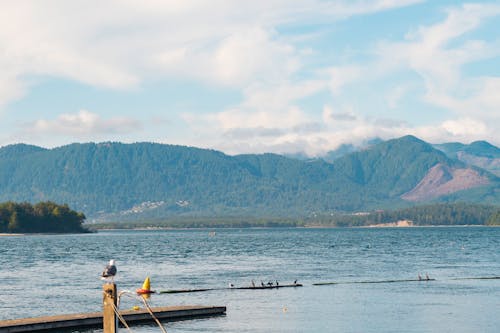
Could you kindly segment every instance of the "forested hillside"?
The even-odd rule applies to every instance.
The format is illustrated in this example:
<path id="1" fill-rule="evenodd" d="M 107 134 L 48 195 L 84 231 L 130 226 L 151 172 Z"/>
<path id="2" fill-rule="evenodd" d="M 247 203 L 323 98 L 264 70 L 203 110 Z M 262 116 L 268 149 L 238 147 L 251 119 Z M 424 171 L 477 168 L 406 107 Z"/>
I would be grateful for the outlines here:
<path id="1" fill-rule="evenodd" d="M 437 148 L 443 151 L 450 157 L 462 161 L 462 162 L 482 168 L 500 176 L 500 149 L 484 141 L 476 141 L 468 145 L 457 143 L 450 143 L 434 145 Z"/>
<path id="2" fill-rule="evenodd" d="M 320 159 L 303 161 L 273 154 L 229 156 L 217 151 L 189 147 L 148 143 L 125 144 L 121 143 L 99 143 L 73 144 L 52 149 L 23 145 L 12 145 L 0 149 L 0 201 L 38 202 L 47 200 L 65 203 L 86 214 L 90 219 L 127 220 L 173 216 L 308 216 L 315 213 L 342 212 L 401 207 L 414 204 L 402 198 L 424 180 L 428 179 L 431 168 L 439 164 L 451 171 L 437 180 L 441 185 L 463 183 L 455 176 L 464 174 L 470 179 L 478 179 L 459 190 L 449 186 L 431 200 L 448 202 L 459 201 L 500 204 L 499 178 L 479 168 L 474 169 L 434 148 L 429 144 L 410 135 L 377 144 L 365 150 L 345 155 L 330 163 Z M 429 187 L 420 185 L 419 194 L 424 196 Z"/>
<path id="3" fill-rule="evenodd" d="M 441 226 L 452 225 L 491 225 L 500 224 L 500 207 L 488 205 L 459 203 L 447 204 L 428 204 L 393 210 L 381 210 L 368 213 L 354 214 L 339 214 L 331 216 L 317 216 L 306 219 L 304 223 L 313 225 L 349 227 L 352 226 L 366 226 L 393 223 L 400 221 L 404 221 L 413 226 L 424 226 L 437 225 Z"/>
<path id="4" fill-rule="evenodd" d="M 6 203 L 0 203 L 0 233 L 69 233 L 86 232 L 82 225 L 85 219 L 85 215 L 81 213 L 72 210 L 66 205 L 61 205 L 51 202 L 41 202 L 34 205 L 27 203 L 4 202 Z"/>

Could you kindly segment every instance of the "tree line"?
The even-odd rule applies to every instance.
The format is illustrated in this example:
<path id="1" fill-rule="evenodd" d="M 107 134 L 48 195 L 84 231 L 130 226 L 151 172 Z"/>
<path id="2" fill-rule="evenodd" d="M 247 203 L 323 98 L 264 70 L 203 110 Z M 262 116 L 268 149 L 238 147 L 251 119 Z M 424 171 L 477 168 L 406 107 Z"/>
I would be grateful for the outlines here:
<path id="1" fill-rule="evenodd" d="M 89 220 L 97 219 L 110 221 L 117 219 L 139 220 L 172 218 L 187 216 L 204 216 L 225 217 L 250 215 L 257 218 L 305 216 L 311 212 L 342 212 L 365 211 L 379 208 L 384 210 L 403 207 L 409 203 L 401 199 L 401 195 L 415 187 L 431 167 L 439 163 L 452 167 L 464 167 L 457 161 L 451 161 L 440 151 L 413 136 L 385 142 L 339 158 L 329 163 L 322 160 L 299 160 L 273 154 L 250 154 L 230 156 L 216 151 L 188 147 L 147 143 L 124 144 L 111 142 L 105 143 L 74 144 L 52 149 L 21 145 L 14 145 L 0 148 L 0 201 L 33 202 L 41 197 L 65 203 L 86 214 Z M 463 201 L 487 204 L 500 204 L 499 180 L 490 176 L 491 184 L 441 197 L 438 201 L 451 202 Z M 147 201 L 163 203 L 152 209 L 145 209 L 126 215 L 122 214 Z M 177 201 L 187 201 L 190 205 L 178 206 Z"/>
<path id="2" fill-rule="evenodd" d="M 409 220 L 415 225 L 419 226 L 434 225 L 500 225 L 500 206 L 462 203 L 450 203 L 444 204 L 440 203 L 438 204 L 432 204 L 416 206 L 395 210 L 379 210 L 367 213 L 326 215 L 313 217 L 307 219 L 306 224 L 311 224 L 335 226 L 364 226 L 396 222 L 403 220 Z"/>
<path id="3" fill-rule="evenodd" d="M 34 205 L 26 202 L 18 203 L 9 201 L 9 202 L 0 203 L 0 232 L 7 233 L 77 233 L 88 231 L 81 226 L 86 217 L 83 213 L 72 210 L 66 204 L 60 205 L 50 201 L 38 203 Z"/>
<path id="4" fill-rule="evenodd" d="M 460 203 L 452 204 L 433 204 L 417 206 L 394 210 L 379 210 L 370 212 L 353 214 L 349 213 L 330 213 L 326 214 L 314 213 L 307 217 L 257 217 L 247 216 L 219 217 L 169 217 L 137 221 L 121 221 L 94 224 L 90 227 L 94 229 L 113 228 L 122 229 L 145 228 L 219 228 L 274 227 L 354 227 L 390 223 L 402 220 L 410 220 L 414 226 L 445 225 L 500 225 L 500 206 Z"/>

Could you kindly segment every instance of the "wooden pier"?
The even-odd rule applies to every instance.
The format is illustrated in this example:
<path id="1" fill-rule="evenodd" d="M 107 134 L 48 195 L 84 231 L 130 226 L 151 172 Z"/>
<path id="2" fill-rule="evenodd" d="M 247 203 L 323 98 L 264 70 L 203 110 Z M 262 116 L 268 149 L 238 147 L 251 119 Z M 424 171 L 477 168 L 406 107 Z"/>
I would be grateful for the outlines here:
<path id="1" fill-rule="evenodd" d="M 72 329 L 99 327 L 103 327 L 103 312 L 96 312 L 92 313 L 73 314 L 22 319 L 6 320 L 0 321 L 0 333 L 31 332 L 47 332 L 61 330 L 68 331 Z M 224 315 L 226 311 L 226 306 L 170 306 L 166 307 L 155 307 L 151 308 L 154 314 L 158 319 L 166 322 L 170 321 L 183 320 L 205 317 Z M 153 322 L 153 318 L 146 308 L 138 310 L 125 310 L 120 312 L 128 324 Z"/>

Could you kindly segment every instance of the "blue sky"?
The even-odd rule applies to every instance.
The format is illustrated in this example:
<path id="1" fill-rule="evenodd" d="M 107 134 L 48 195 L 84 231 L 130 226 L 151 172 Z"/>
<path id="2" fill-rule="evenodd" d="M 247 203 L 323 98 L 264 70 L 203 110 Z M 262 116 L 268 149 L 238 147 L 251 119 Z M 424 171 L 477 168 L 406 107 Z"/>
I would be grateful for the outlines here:
<path id="1" fill-rule="evenodd" d="M 425 1 L 415 0 L 328 1 L 311 0 L 221 1 L 161 1 L 157 0 L 75 1 L 2 1 L 0 13 L 0 145 L 23 143 L 52 147 L 78 142 L 105 141 L 138 142 L 147 141 L 217 149 L 229 154 L 270 152 L 281 153 L 303 152 L 311 156 L 318 156 L 345 143 L 361 144 L 375 137 L 386 139 L 412 134 L 433 143 L 485 140 L 500 146 L 500 2 Z"/>

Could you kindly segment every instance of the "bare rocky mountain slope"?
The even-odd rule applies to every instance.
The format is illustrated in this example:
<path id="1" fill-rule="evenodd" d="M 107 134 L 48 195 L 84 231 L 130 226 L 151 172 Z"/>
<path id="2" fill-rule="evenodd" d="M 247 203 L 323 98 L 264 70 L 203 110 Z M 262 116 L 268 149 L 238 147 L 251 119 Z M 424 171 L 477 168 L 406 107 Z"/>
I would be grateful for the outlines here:
<path id="1" fill-rule="evenodd" d="M 480 174 L 477 170 L 470 168 L 458 168 L 450 167 L 441 163 L 439 163 L 430 169 L 423 179 L 410 191 L 402 195 L 401 198 L 405 200 L 418 202 L 419 201 L 425 201 L 460 191 L 482 186 L 490 184 L 490 179 L 486 176 Z"/>

